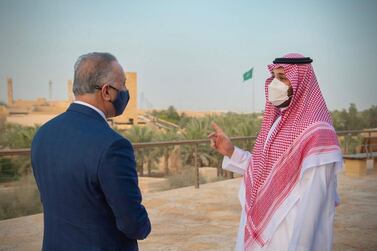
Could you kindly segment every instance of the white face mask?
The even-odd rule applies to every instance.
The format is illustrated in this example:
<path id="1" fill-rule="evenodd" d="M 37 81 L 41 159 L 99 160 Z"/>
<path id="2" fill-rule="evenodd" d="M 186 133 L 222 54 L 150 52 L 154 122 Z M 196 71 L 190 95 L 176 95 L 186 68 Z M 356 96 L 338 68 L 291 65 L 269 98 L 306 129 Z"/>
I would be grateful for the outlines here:
<path id="1" fill-rule="evenodd" d="M 270 101 L 273 105 L 278 106 L 282 104 L 289 99 L 288 92 L 289 86 L 288 86 L 281 81 L 276 78 L 274 78 L 271 82 L 268 87 L 268 95 L 269 103 Z"/>

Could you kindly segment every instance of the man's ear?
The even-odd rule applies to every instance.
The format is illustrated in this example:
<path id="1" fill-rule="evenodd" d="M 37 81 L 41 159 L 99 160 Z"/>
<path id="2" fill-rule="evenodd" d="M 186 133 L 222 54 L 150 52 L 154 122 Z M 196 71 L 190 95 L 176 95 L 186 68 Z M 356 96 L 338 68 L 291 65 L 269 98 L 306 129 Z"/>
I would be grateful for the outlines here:
<path id="1" fill-rule="evenodd" d="M 109 87 L 106 83 L 102 88 L 101 91 L 102 98 L 106 101 L 111 101 L 111 97 L 109 91 L 110 88 Z"/>

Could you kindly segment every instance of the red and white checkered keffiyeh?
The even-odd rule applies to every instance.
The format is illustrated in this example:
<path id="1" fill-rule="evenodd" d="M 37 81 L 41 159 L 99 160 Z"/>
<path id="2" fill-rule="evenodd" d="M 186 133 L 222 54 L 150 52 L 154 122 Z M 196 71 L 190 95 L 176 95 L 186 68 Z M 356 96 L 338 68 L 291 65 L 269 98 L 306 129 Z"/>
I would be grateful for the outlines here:
<path id="1" fill-rule="evenodd" d="M 269 139 L 265 144 L 269 130 L 280 113 L 280 110 L 268 102 L 268 86 L 274 77 L 267 78 L 265 86 L 266 98 L 265 111 L 261 129 L 255 144 L 251 161 L 244 177 L 246 193 L 246 207 L 247 221 L 245 229 L 245 250 L 251 250 L 254 245 L 264 246 L 266 241 L 264 232 L 271 219 L 300 179 L 302 163 L 306 157 L 340 151 L 338 140 L 332 125 L 332 121 L 319 87 L 311 64 L 272 64 L 267 67 L 272 72 L 273 68 L 283 67 L 286 75 L 293 87 L 293 96 L 289 107 L 281 113 L 281 120 L 272 133 Z M 301 54 L 287 54 L 285 58 L 302 58 Z"/>

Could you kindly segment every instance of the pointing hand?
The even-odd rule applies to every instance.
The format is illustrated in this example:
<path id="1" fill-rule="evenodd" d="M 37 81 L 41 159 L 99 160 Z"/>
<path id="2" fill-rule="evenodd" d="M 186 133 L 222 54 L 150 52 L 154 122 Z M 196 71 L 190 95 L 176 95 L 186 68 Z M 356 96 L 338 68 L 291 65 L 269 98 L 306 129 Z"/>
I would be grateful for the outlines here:
<path id="1" fill-rule="evenodd" d="M 221 154 L 225 156 L 231 157 L 233 153 L 234 149 L 234 146 L 229 138 L 223 131 L 216 123 L 212 122 L 211 127 L 215 130 L 207 136 L 211 141 L 211 147 L 213 148 Z"/>

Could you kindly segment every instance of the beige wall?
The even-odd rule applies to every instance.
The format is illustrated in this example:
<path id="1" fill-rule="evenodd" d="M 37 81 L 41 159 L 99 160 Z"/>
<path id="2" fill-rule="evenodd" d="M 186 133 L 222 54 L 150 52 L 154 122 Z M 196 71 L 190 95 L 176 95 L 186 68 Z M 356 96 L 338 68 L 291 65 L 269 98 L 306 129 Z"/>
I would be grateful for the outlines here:
<path id="1" fill-rule="evenodd" d="M 10 113 L 14 113 L 35 114 L 35 113 L 42 114 L 47 114 L 56 115 L 61 113 L 65 111 L 70 103 L 74 102 L 73 87 L 72 79 L 67 82 L 67 100 L 59 101 L 48 101 L 44 98 L 39 98 L 35 100 L 24 100 L 20 99 L 14 100 L 13 93 L 13 83 L 11 78 L 7 79 L 8 85 L 8 104 Z M 128 124 L 133 121 L 133 124 L 137 124 L 138 109 L 137 106 L 138 97 L 137 92 L 137 72 L 126 72 L 126 85 L 129 91 L 130 95 L 130 99 L 128 104 L 123 114 L 117 117 L 112 119 L 115 125 L 120 125 L 120 126 Z"/>
<path id="2" fill-rule="evenodd" d="M 67 85 L 67 92 L 68 102 L 71 103 L 74 101 L 73 86 L 73 82 L 72 80 L 68 80 Z"/>
<path id="3" fill-rule="evenodd" d="M 345 173 L 347 176 L 358 177 L 360 177 L 366 175 L 367 171 L 366 164 L 366 159 L 345 159 L 344 161 Z"/>

